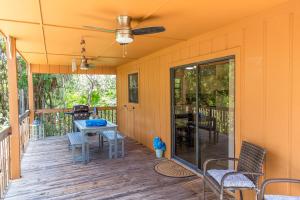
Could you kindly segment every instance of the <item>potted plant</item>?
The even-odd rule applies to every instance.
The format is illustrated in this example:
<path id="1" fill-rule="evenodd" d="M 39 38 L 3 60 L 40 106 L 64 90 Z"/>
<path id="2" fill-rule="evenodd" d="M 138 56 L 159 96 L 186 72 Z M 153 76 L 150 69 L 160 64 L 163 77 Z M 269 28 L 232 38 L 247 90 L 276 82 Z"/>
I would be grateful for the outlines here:
<path id="1" fill-rule="evenodd" d="M 165 144 L 159 137 L 155 137 L 153 140 L 153 146 L 155 150 L 156 154 L 157 159 L 158 158 L 162 158 L 163 153 L 166 149 L 166 145 Z"/>

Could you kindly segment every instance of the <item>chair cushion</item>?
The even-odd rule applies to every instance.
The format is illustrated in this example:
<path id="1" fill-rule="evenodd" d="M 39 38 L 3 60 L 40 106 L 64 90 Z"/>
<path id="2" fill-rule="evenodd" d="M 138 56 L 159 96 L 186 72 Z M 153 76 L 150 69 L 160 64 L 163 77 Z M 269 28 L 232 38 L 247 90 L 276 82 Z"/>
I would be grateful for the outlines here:
<path id="1" fill-rule="evenodd" d="M 291 196 L 275 195 L 265 195 L 264 198 L 266 200 L 300 200 L 300 197 L 298 196 Z"/>
<path id="2" fill-rule="evenodd" d="M 224 182 L 224 186 L 227 187 L 242 187 L 251 188 L 255 188 L 255 186 L 253 182 L 246 176 L 241 174 L 236 174 L 238 175 L 231 175 L 226 178 Z M 220 184 L 221 184 L 222 177 L 226 174 L 230 172 L 234 172 L 234 170 L 218 170 L 212 169 L 214 170 L 208 170 L 207 173 Z"/>

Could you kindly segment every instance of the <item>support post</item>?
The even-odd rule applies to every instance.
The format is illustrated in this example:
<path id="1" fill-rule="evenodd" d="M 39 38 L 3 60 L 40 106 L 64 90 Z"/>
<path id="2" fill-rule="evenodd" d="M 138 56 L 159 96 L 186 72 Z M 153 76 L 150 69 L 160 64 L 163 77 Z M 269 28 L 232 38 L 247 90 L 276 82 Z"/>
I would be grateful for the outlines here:
<path id="1" fill-rule="evenodd" d="M 18 76 L 17 71 L 16 48 L 16 39 L 10 36 L 8 36 L 6 40 L 7 65 L 8 77 L 8 86 L 9 108 L 9 117 L 12 133 L 10 139 L 10 153 L 11 179 L 16 179 L 20 178 L 21 174 L 20 163 L 20 132 L 19 127 L 18 94 Z"/>
<path id="2" fill-rule="evenodd" d="M 30 115 L 29 120 L 30 118 L 30 124 L 33 123 L 34 117 L 34 98 L 33 83 L 32 72 L 30 64 L 27 64 L 27 68 L 28 82 L 28 95 L 29 105 Z"/>

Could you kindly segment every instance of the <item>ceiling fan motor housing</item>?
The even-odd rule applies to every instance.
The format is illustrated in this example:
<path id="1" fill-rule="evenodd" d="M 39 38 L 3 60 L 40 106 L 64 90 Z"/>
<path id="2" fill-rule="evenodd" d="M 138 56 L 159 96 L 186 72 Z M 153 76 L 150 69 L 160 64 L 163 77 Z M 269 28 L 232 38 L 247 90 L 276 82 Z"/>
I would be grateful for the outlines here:
<path id="1" fill-rule="evenodd" d="M 117 22 L 118 28 L 116 30 L 116 41 L 120 44 L 122 45 L 131 43 L 132 41 L 133 43 L 133 36 L 131 28 L 131 17 L 122 15 L 117 17 Z"/>

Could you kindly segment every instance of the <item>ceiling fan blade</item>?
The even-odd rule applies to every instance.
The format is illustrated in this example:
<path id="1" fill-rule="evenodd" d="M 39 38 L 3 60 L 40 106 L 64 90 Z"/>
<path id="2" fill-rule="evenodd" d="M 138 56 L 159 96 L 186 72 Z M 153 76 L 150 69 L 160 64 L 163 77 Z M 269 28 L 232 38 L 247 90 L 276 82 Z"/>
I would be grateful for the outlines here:
<path id="1" fill-rule="evenodd" d="M 103 32 L 111 33 L 115 33 L 115 30 L 112 30 L 99 27 L 92 26 L 88 26 L 84 25 L 85 26 L 81 26 L 88 29 L 95 30 Z"/>
<path id="2" fill-rule="evenodd" d="M 158 26 L 156 27 L 148 27 L 133 29 L 132 32 L 134 35 L 140 35 L 151 34 L 163 32 L 165 31 L 165 28 L 162 26 Z"/>
<path id="3" fill-rule="evenodd" d="M 88 66 L 89 69 L 95 68 L 97 66 L 95 64 L 89 63 Z"/>

